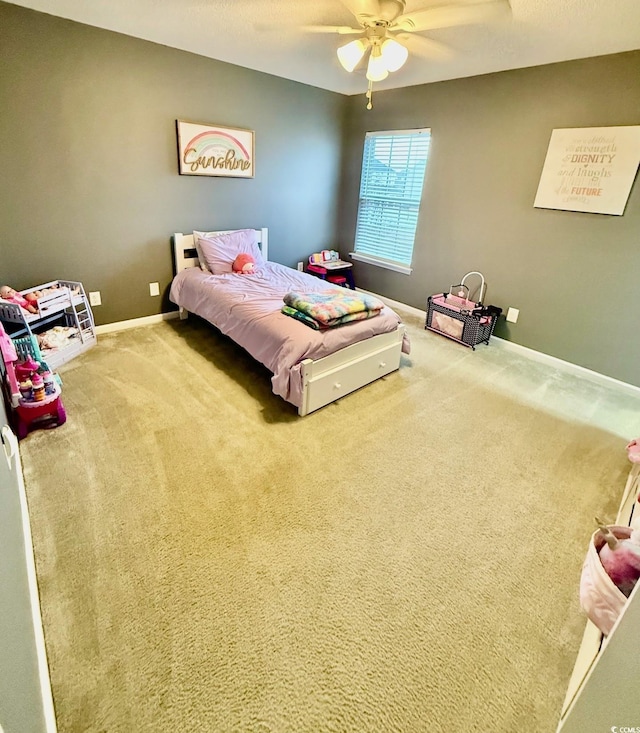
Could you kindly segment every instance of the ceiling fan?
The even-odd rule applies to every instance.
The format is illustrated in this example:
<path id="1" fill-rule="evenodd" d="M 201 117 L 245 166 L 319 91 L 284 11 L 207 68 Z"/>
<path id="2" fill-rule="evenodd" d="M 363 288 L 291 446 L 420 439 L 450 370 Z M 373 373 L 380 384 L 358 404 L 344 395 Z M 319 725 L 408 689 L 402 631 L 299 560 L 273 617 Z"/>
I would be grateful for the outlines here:
<path id="1" fill-rule="evenodd" d="M 345 70 L 352 73 L 369 51 L 366 70 L 368 109 L 372 108 L 372 83 L 385 79 L 389 73 L 399 70 L 408 59 L 409 50 L 418 55 L 430 57 L 446 54 L 446 47 L 422 36 L 411 34 L 431 30 L 483 22 L 510 11 L 509 0 L 461 0 L 455 4 L 433 6 L 405 14 L 406 0 L 340 0 L 354 16 L 360 27 L 340 26 L 305 26 L 303 30 L 318 33 L 356 34 L 360 36 L 337 49 L 338 60 Z"/>

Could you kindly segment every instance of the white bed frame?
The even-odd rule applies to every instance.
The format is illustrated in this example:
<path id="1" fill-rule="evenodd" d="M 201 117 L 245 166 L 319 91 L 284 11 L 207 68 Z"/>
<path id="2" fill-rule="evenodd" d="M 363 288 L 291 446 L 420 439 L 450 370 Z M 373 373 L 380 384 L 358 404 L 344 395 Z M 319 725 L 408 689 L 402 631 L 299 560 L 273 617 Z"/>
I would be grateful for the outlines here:
<path id="1" fill-rule="evenodd" d="M 395 331 L 374 336 L 366 340 L 353 344 L 318 360 L 306 359 L 301 362 L 301 369 L 303 384 L 303 399 L 298 411 L 300 416 L 306 415 L 398 369 L 400 364 L 402 343 L 405 329 L 400 323 Z M 173 235 L 175 266 L 176 274 L 182 270 L 199 266 L 193 235 L 177 233 Z M 265 259 L 268 259 L 268 230 L 264 228 L 256 230 L 259 245 Z M 180 308 L 180 319 L 186 319 L 188 314 L 185 309 Z M 225 234 L 235 230 L 215 231 L 215 234 Z"/>

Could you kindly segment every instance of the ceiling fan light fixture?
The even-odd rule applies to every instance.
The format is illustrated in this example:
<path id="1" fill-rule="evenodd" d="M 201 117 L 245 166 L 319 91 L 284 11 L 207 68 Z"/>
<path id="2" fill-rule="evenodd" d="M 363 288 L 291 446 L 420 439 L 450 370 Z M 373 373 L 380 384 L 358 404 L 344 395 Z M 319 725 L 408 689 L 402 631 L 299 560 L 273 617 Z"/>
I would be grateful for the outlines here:
<path id="1" fill-rule="evenodd" d="M 381 49 L 381 55 L 387 70 L 390 72 L 394 72 L 400 69 L 404 64 L 408 57 L 408 51 L 404 46 L 394 39 L 388 38 L 383 43 Z"/>
<path id="2" fill-rule="evenodd" d="M 372 48 L 368 63 L 366 74 L 367 79 L 372 82 L 376 82 L 384 80 L 389 74 L 386 64 L 381 54 L 381 50 L 379 45 L 374 45 Z"/>
<path id="3" fill-rule="evenodd" d="M 352 41 L 337 49 L 337 55 L 341 65 L 347 72 L 352 72 L 363 57 L 368 45 L 368 40 L 361 38 Z"/>

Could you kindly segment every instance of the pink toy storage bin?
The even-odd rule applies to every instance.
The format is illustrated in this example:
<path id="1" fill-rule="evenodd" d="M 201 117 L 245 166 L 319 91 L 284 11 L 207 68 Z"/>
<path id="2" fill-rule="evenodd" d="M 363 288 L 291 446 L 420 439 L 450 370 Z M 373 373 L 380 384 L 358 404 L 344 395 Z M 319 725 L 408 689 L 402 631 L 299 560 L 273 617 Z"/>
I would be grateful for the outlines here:
<path id="1" fill-rule="evenodd" d="M 433 331 L 472 348 L 481 343 L 488 343 L 494 330 L 497 319 L 503 310 L 495 306 L 484 306 L 482 302 L 486 288 L 484 277 L 481 273 L 474 271 L 464 275 L 460 284 L 451 286 L 448 293 L 439 293 L 429 297 L 427 301 L 427 314 L 425 328 Z M 469 299 L 469 289 L 465 282 L 471 275 L 480 277 L 479 300 L 475 301 Z"/>

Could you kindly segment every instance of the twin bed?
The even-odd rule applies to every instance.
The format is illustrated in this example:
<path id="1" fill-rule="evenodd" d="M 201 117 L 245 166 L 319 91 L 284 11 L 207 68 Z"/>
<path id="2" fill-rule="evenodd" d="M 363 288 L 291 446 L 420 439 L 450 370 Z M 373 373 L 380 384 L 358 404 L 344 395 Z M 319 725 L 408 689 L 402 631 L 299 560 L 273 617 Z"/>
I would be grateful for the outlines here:
<path id="1" fill-rule="evenodd" d="M 268 229 L 255 230 L 229 230 L 186 235 L 178 233 L 174 235 L 174 260 L 176 273 L 170 289 L 170 299 L 179 306 L 181 319 L 191 312 L 208 321 L 243 348 L 271 371 L 273 392 L 298 408 L 299 415 L 304 416 L 399 368 L 401 352 L 409 353 L 409 342 L 399 316 L 387 306 L 375 317 L 320 331 L 282 313 L 284 295 L 291 291 L 311 293 L 325 292 L 337 288 L 311 275 L 268 261 Z M 235 241 L 244 241 L 241 235 L 248 235 L 258 246 L 255 271 L 249 276 L 231 272 Z M 202 250 L 210 242 L 212 247 L 221 242 L 212 263 L 210 249 Z M 242 246 L 238 251 L 256 251 Z"/>

